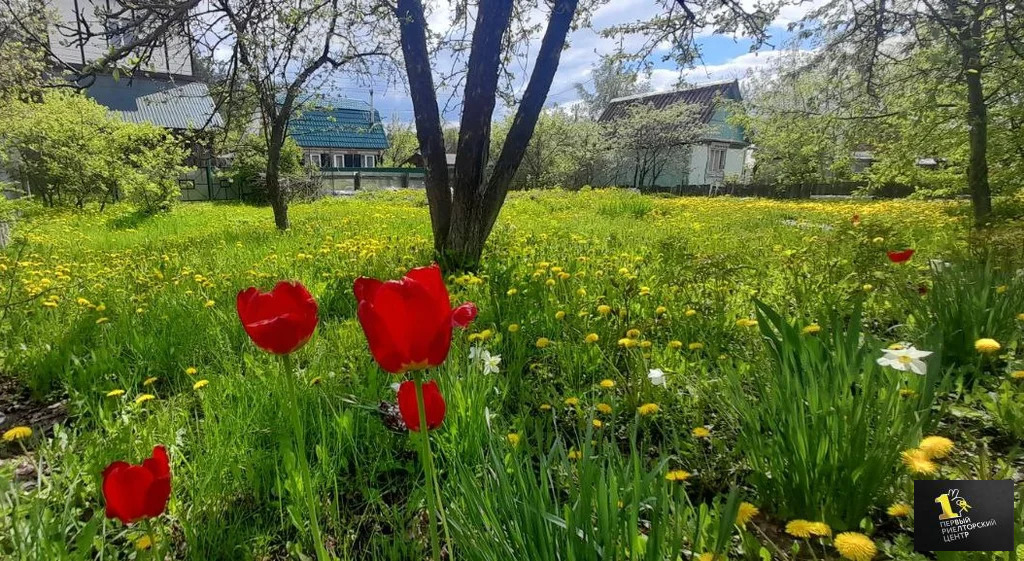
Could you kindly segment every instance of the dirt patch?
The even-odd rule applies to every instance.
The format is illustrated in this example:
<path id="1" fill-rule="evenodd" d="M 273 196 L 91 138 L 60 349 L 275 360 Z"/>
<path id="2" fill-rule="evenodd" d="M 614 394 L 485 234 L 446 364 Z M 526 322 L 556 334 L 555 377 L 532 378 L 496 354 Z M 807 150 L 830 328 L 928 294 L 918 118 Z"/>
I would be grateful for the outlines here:
<path id="1" fill-rule="evenodd" d="M 52 427 L 67 418 L 67 399 L 40 402 L 32 399 L 29 390 L 12 378 L 0 378 L 0 433 L 16 426 L 29 426 L 33 431 L 33 437 L 25 442 L 26 447 L 31 448 L 36 436 L 52 434 Z M 14 446 L 4 443 L 0 448 L 0 458 L 9 458 L 23 454 L 21 446 Z"/>

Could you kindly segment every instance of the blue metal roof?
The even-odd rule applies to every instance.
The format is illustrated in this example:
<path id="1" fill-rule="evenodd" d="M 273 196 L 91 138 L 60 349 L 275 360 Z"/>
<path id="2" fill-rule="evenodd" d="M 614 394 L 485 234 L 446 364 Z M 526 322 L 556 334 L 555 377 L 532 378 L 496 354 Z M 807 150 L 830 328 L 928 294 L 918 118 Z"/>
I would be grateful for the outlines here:
<path id="1" fill-rule="evenodd" d="M 381 150 L 388 148 L 388 141 L 378 112 L 371 109 L 369 104 L 360 100 L 315 98 L 304 102 L 289 123 L 289 134 L 301 148 L 323 148 Z"/>
<path id="2" fill-rule="evenodd" d="M 222 127 L 224 122 L 215 110 L 215 106 L 206 84 L 199 82 L 176 81 L 145 76 L 123 77 L 117 81 L 111 75 L 97 75 L 86 91 L 87 95 L 128 122 L 148 122 L 169 129 L 199 129 L 205 126 Z"/>

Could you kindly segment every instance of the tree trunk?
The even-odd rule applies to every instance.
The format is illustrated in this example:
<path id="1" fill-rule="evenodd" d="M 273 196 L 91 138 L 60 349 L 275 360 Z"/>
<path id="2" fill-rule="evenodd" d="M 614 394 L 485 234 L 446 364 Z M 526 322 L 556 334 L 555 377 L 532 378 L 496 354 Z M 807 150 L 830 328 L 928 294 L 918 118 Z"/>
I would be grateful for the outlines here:
<path id="1" fill-rule="evenodd" d="M 284 127 L 275 124 L 272 129 L 268 145 L 266 177 L 265 182 L 268 196 L 274 215 L 275 224 L 278 229 L 284 231 L 290 227 L 287 200 L 280 183 L 280 171 L 281 153 L 285 139 L 284 132 Z"/>
<path id="2" fill-rule="evenodd" d="M 451 194 L 446 157 L 446 149 L 426 41 L 426 22 L 421 0 L 398 0 L 396 14 L 400 22 L 400 38 L 414 111 L 417 138 L 426 167 L 425 188 L 429 207 L 436 254 L 441 254 L 444 250 L 451 222 Z"/>
<path id="3" fill-rule="evenodd" d="M 967 98 L 968 102 L 967 117 L 970 154 L 967 174 L 968 184 L 972 200 L 976 225 L 981 226 L 988 221 L 992 210 L 990 186 L 988 179 L 987 150 L 987 108 L 981 74 L 981 54 L 977 45 L 981 40 L 980 20 L 976 20 L 969 30 L 965 30 L 961 39 L 961 50 L 963 66 L 966 72 Z"/>

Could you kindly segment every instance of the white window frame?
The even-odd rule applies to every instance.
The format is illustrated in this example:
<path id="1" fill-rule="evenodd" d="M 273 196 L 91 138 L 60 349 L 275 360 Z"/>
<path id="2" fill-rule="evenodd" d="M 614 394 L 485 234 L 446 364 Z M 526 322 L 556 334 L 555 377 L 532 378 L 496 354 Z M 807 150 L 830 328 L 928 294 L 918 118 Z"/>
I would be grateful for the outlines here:
<path id="1" fill-rule="evenodd" d="M 108 47 L 115 48 L 120 48 L 135 41 L 135 35 L 131 20 L 120 18 L 108 18 L 105 23 Z"/>
<path id="2" fill-rule="evenodd" d="M 376 155 L 364 155 L 363 160 L 363 167 L 368 168 L 372 168 L 376 167 Z"/>
<path id="3" fill-rule="evenodd" d="M 332 167 L 339 168 L 344 168 L 344 154 L 334 154 L 333 156 L 334 162 L 334 166 Z"/>
<path id="4" fill-rule="evenodd" d="M 728 151 L 728 147 L 723 145 L 712 145 L 709 147 L 708 164 L 708 169 L 710 173 L 717 175 L 725 173 L 726 165 Z"/>

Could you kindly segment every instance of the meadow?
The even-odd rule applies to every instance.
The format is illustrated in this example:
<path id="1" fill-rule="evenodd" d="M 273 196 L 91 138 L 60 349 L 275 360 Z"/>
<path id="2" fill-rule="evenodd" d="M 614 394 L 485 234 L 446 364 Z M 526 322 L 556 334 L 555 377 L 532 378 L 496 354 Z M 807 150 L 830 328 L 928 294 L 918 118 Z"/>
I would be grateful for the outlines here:
<path id="1" fill-rule="evenodd" d="M 417 560 L 438 557 L 476 561 L 798 559 L 929 559 L 912 549 L 914 479 L 1014 479 L 1018 506 L 1024 477 L 1024 364 L 1019 351 L 1024 318 L 1024 226 L 1005 220 L 983 236 L 970 232 L 970 207 L 958 202 L 659 198 L 612 190 L 515 192 L 506 205 L 478 271 L 445 273 L 452 306 L 473 301 L 480 313 L 466 329 L 455 328 L 447 361 L 431 372 L 448 406 L 442 426 L 429 433 L 434 469 L 423 470 L 417 433 L 412 438 L 395 411 L 397 377 L 377 366 L 356 315 L 355 278 L 395 279 L 432 261 L 428 211 L 422 193 L 389 193 L 292 205 L 292 230 L 276 232 L 267 208 L 211 203 L 178 204 L 168 213 L 144 217 L 120 207 L 73 212 L 36 210 L 18 224 L 13 242 L 0 256 L 0 372 L 6 391 L 45 408 L 58 401 L 68 414 L 55 425 L 11 433 L 21 416 L 0 421 L 0 558 L 21 560 L 150 559 L 224 560 L 323 559 Z M 252 344 L 235 311 L 239 290 L 301 280 L 319 304 L 319 323 L 311 341 L 292 355 L 294 370 Z M 167 511 L 143 523 L 129 524 L 104 516 L 103 471 L 115 459 L 139 464 L 158 445 L 166 445 L 173 480 Z M 1018 559 L 1024 550 L 1011 553 L 941 553 L 939 559 Z M 1016 507 L 1016 544 L 1024 544 L 1024 514 Z M 893 262 L 888 252 L 915 250 L 906 262 Z"/>

